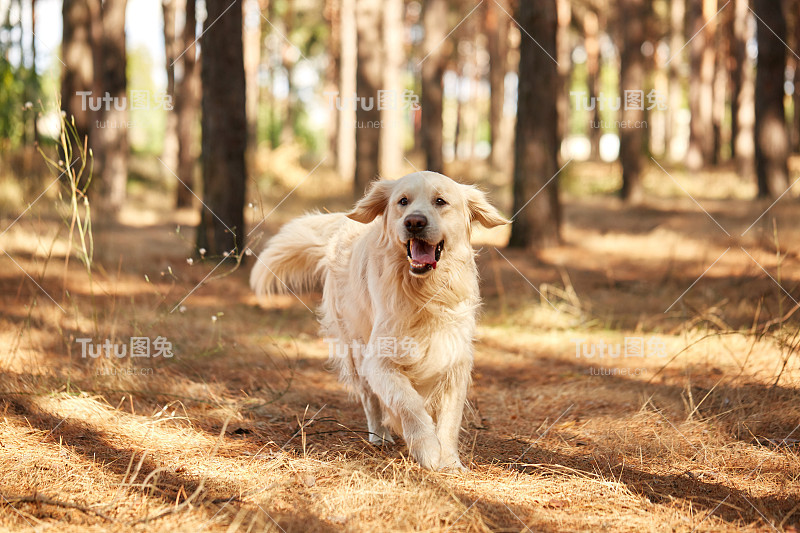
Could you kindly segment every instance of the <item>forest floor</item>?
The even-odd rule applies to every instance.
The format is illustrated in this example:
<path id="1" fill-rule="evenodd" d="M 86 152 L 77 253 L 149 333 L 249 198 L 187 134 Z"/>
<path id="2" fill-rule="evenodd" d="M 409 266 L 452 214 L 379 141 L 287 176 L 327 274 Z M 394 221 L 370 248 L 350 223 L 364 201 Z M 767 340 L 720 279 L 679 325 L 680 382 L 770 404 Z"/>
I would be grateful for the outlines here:
<path id="1" fill-rule="evenodd" d="M 763 215 L 771 203 L 748 200 L 753 188 L 730 171 L 694 174 L 648 166 L 649 202 L 629 209 L 610 196 L 613 166 L 572 163 L 565 173 L 564 245 L 536 254 L 503 248 L 508 229 L 477 230 L 474 238 L 485 301 L 476 344 L 474 379 L 461 439 L 465 474 L 432 473 L 415 466 L 402 442 L 379 449 L 366 442 L 364 414 L 324 364 L 329 348 L 318 335 L 314 309 L 320 294 L 276 297 L 261 306 L 247 288 L 248 263 L 241 268 L 196 256 L 190 230 L 197 213 L 171 210 L 169 196 L 137 185 L 118 223 L 94 224 L 95 261 L 91 275 L 69 247 L 67 227 L 54 209 L 54 187 L 15 222 L 22 209 L 1 211 L 0 264 L 0 528 L 12 530 L 107 531 L 590 531 L 797 531 L 800 527 L 800 312 L 800 260 L 797 194 L 789 193 Z M 345 209 L 351 199 L 306 171 L 285 183 L 275 179 L 249 214 L 254 222 L 279 205 L 253 235 L 270 233 L 305 209 Z M 82 357 L 82 345 L 128 345 L 131 337 L 147 337 L 154 344 L 150 357 Z M 485 182 L 505 214 L 510 212 L 508 189 Z M 153 357 L 158 336 L 171 343 L 173 357 Z"/>

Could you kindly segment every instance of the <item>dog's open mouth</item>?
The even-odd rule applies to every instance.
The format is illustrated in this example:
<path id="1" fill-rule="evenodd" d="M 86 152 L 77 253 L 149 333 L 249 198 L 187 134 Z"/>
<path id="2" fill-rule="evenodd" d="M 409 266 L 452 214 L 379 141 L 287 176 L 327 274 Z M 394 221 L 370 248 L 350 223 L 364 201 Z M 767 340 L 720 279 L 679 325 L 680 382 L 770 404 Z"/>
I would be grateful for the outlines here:
<path id="1" fill-rule="evenodd" d="M 437 267 L 437 263 L 440 259 L 444 246 L 444 240 L 434 245 L 423 240 L 415 238 L 411 238 L 407 243 L 407 258 L 410 264 L 410 269 L 413 274 L 421 275 Z"/>

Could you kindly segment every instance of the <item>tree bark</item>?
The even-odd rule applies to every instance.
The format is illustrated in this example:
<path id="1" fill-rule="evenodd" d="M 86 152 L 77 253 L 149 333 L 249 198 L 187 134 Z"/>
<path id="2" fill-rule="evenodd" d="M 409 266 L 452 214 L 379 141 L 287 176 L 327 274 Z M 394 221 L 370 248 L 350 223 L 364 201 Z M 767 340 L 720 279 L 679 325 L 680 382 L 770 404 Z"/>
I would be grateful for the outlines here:
<path id="1" fill-rule="evenodd" d="M 683 87 L 681 71 L 682 60 L 678 52 L 685 43 L 684 33 L 685 0 L 670 0 L 670 39 L 669 48 L 670 52 L 669 73 L 669 101 L 667 117 L 667 131 L 666 136 L 667 152 L 671 160 L 675 161 L 679 160 L 679 141 L 678 137 L 679 133 L 678 112 L 683 106 Z"/>
<path id="2" fill-rule="evenodd" d="M 491 152 L 491 164 L 493 168 L 501 168 L 507 160 L 507 155 L 502 144 L 503 138 L 502 128 L 505 91 L 504 82 L 507 70 L 508 40 L 508 29 L 507 18 L 496 2 L 490 2 L 486 4 L 485 27 L 487 42 L 487 52 L 489 56 L 489 68 L 490 100 L 489 117 Z M 509 10 L 505 0 L 501 0 L 504 9 Z"/>
<path id="3" fill-rule="evenodd" d="M 181 76 L 176 85 L 176 94 L 174 114 L 177 116 L 178 162 L 177 174 L 181 182 L 178 186 L 176 196 L 176 208 L 189 207 L 193 204 L 194 196 L 191 191 L 194 186 L 194 178 L 197 155 L 197 141 L 195 133 L 198 119 L 201 89 L 197 66 L 197 47 L 195 43 L 196 23 L 196 13 L 195 0 L 186 0 L 185 17 L 185 22 L 182 33 L 182 47 L 185 51 L 180 59 L 181 71 Z"/>
<path id="4" fill-rule="evenodd" d="M 92 50 L 92 42 L 91 27 L 92 21 L 91 12 L 86 2 L 81 0 L 64 0 L 62 7 L 62 58 L 66 66 L 62 69 L 61 86 L 61 109 L 67 114 L 67 121 L 73 116 L 76 129 L 81 142 L 88 135 L 93 119 L 93 114 L 87 105 L 83 107 L 81 95 L 77 92 L 93 91 L 94 66 Z"/>
<path id="5" fill-rule="evenodd" d="M 261 58 L 261 14 L 258 0 L 247 0 L 243 2 L 244 16 L 243 39 L 243 49 L 246 87 L 247 149 L 246 158 L 247 170 L 250 175 L 254 175 L 257 146 L 257 135 L 259 100 L 258 72 Z"/>
<path id="6" fill-rule="evenodd" d="M 330 33 L 328 41 L 329 57 L 325 70 L 324 79 L 324 94 L 326 98 L 328 116 L 327 143 L 325 156 L 338 168 L 339 161 L 338 152 L 339 113 L 336 104 L 335 96 L 331 101 L 329 97 L 337 94 L 340 84 L 341 56 L 341 0 L 325 0 L 324 17 L 328 24 Z"/>
<path id="7" fill-rule="evenodd" d="M 721 23 L 716 36 L 716 57 L 714 69 L 712 118 L 713 137 L 711 159 L 712 165 L 717 165 L 722 162 L 723 155 L 722 151 L 725 132 L 725 117 L 729 80 L 728 65 L 731 54 L 732 28 L 734 16 L 733 9 L 725 9 L 719 16 Z"/>
<path id="8" fill-rule="evenodd" d="M 557 46 L 557 54 L 556 58 L 558 62 L 559 86 L 557 90 L 558 130 L 557 135 L 559 140 L 568 136 L 569 113 L 569 82 L 572 70 L 571 49 L 569 38 L 569 31 L 572 18 L 572 12 L 569 0 L 557 0 L 557 13 L 558 27 L 556 40 Z"/>
<path id="9" fill-rule="evenodd" d="M 351 102 L 356 92 L 357 41 L 355 7 L 356 0 L 341 0 L 340 15 L 340 35 L 341 45 L 340 52 L 338 122 L 337 153 L 337 166 L 338 172 L 341 177 L 349 180 L 355 173 L 356 112 Z"/>
<path id="10" fill-rule="evenodd" d="M 203 90 L 202 101 L 202 141 L 204 205 L 201 209 L 201 218 L 197 234 L 197 248 L 205 248 L 209 255 L 221 256 L 227 252 L 239 253 L 243 250 L 244 236 L 245 162 L 247 130 L 242 31 L 242 6 L 238 5 L 221 15 L 229 5 L 228 0 L 206 0 L 207 15 L 206 24 L 214 23 L 213 31 L 206 31 L 203 38 L 203 49 L 204 57 L 201 72 Z"/>
<path id="11" fill-rule="evenodd" d="M 640 203 L 643 199 L 643 190 L 641 176 L 642 143 L 647 130 L 641 130 L 644 117 L 643 107 L 645 103 L 644 92 L 645 70 L 644 59 L 641 49 L 644 38 L 646 10 L 644 0 L 620 0 L 620 10 L 622 38 L 620 85 L 620 157 L 623 181 L 620 193 L 623 200 L 630 203 Z"/>
<path id="12" fill-rule="evenodd" d="M 356 89 L 359 100 L 356 111 L 356 153 L 354 191 L 354 197 L 361 198 L 370 182 L 378 177 L 380 152 L 380 126 L 381 114 L 378 108 L 378 91 L 381 87 L 382 79 L 382 39 L 381 35 L 382 5 L 381 0 L 356 0 L 357 54 Z"/>
<path id="13" fill-rule="evenodd" d="M 382 123 L 380 143 L 380 171 L 384 176 L 397 177 L 401 174 L 404 150 L 405 130 L 403 119 L 403 105 L 402 98 L 403 86 L 402 81 L 404 57 L 403 18 L 404 0 L 384 0 L 383 5 L 383 39 L 384 61 L 382 90 L 387 91 L 388 97 L 384 101 L 381 116 Z"/>
<path id="14" fill-rule="evenodd" d="M 421 69 L 421 130 L 426 159 L 426 170 L 443 173 L 444 167 L 442 147 L 443 143 L 443 92 L 442 81 L 447 55 L 447 50 L 451 44 L 446 42 L 448 5 L 446 0 L 427 0 L 424 4 L 422 13 L 424 33 L 423 48 L 426 55 L 422 62 Z"/>
<path id="15" fill-rule="evenodd" d="M 281 56 L 282 61 L 282 65 L 286 73 L 287 91 L 287 96 L 285 101 L 284 118 L 280 139 L 281 143 L 293 141 L 294 137 L 294 131 L 296 115 L 295 104 L 295 92 L 293 78 L 293 74 L 297 59 L 294 54 L 294 48 L 291 43 L 284 40 L 284 49 Z M 283 35 L 288 37 L 292 34 L 295 24 L 295 0 L 286 0 L 286 14 L 282 17 L 284 25 Z M 271 14 L 269 18 L 274 20 L 274 10 L 275 4 L 274 2 L 269 5 Z"/>
<path id="16" fill-rule="evenodd" d="M 162 0 L 162 11 L 164 23 L 163 33 L 164 37 L 167 81 L 167 89 L 166 93 L 174 104 L 175 96 L 175 60 L 183 49 L 180 45 L 181 41 L 176 38 L 176 18 L 179 0 Z M 177 167 L 178 157 L 177 114 L 173 112 L 167 113 L 164 141 L 162 148 L 162 161 L 173 173 Z"/>
<path id="17" fill-rule="evenodd" d="M 793 103 L 793 114 L 791 144 L 791 152 L 800 153 L 800 59 L 792 55 L 791 59 L 794 61 L 794 77 L 793 82 L 794 86 Z M 791 49 L 796 51 L 800 49 L 800 0 L 793 0 L 788 4 L 787 8 L 793 15 L 793 41 L 791 44 Z"/>
<path id="18" fill-rule="evenodd" d="M 599 160 L 600 154 L 599 149 L 602 130 L 599 125 L 600 121 L 599 105 L 596 104 L 599 94 L 600 53 L 599 38 L 599 23 L 598 14 L 591 10 L 586 10 L 583 18 L 584 44 L 587 55 L 586 63 L 587 73 L 588 101 L 595 102 L 592 112 L 591 125 L 588 133 L 590 141 L 592 159 Z"/>
<path id="19" fill-rule="evenodd" d="M 551 58 L 556 56 L 557 13 L 555 0 L 543 0 L 535 2 L 520 2 L 516 19 L 524 30 L 520 46 L 519 81 L 513 181 L 515 215 L 508 246 L 523 248 L 538 248 L 557 244 L 560 239 L 560 224 L 561 212 L 558 194 L 558 178 L 551 180 L 558 170 L 557 157 L 559 142 L 557 131 L 557 93 L 559 85 L 559 77 L 556 64 Z M 542 51 L 533 39 L 546 50 L 550 57 Z M 525 31 L 534 39 L 527 38 Z"/>
<path id="20" fill-rule="evenodd" d="M 786 61 L 786 49 L 783 43 L 786 37 L 786 22 L 781 7 L 781 2 L 774 0 L 754 0 L 753 8 L 759 19 L 756 30 L 758 49 L 755 94 L 755 152 L 758 193 L 759 198 L 774 198 L 784 193 L 788 185 L 788 162 L 789 144 L 784 112 L 784 72 Z"/>
<path id="21" fill-rule="evenodd" d="M 713 130 L 712 121 L 714 65 L 715 51 L 713 47 L 716 25 L 717 0 L 687 0 L 687 10 L 686 39 L 694 37 L 688 45 L 690 61 L 689 102 L 691 115 L 689 148 L 687 156 L 687 165 L 692 169 L 698 169 L 711 162 L 713 150 Z"/>
<path id="22" fill-rule="evenodd" d="M 731 58 L 731 147 L 739 172 L 746 177 L 752 177 L 754 173 L 754 155 L 755 151 L 754 134 L 755 113 L 754 108 L 754 67 L 752 59 L 747 55 L 746 44 L 752 37 L 752 25 L 748 24 L 748 19 L 751 15 L 748 6 L 748 0 L 735 0 Z"/>
<path id="23" fill-rule="evenodd" d="M 128 134 L 128 106 L 112 103 L 101 108 L 100 115 L 102 124 L 98 131 L 98 141 L 94 153 L 99 156 L 101 175 L 101 191 L 103 202 L 102 208 L 110 213 L 117 213 L 123 204 L 126 196 L 127 172 L 129 147 Z M 127 68 L 125 34 L 125 19 L 127 0 L 104 0 L 102 8 L 102 47 L 101 57 L 102 65 L 100 70 L 104 92 L 109 94 L 117 103 L 126 98 L 127 84 Z"/>

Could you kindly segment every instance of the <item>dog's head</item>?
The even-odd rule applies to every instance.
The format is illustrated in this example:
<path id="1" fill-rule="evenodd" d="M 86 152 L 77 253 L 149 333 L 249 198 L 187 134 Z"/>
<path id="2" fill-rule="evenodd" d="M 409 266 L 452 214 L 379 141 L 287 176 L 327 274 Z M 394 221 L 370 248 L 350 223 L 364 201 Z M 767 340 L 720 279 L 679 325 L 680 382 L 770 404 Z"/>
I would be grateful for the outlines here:
<path id="1" fill-rule="evenodd" d="M 366 194 L 347 215 L 350 219 L 367 224 L 382 215 L 384 235 L 391 244 L 396 244 L 398 253 L 404 253 L 408 259 L 410 273 L 417 277 L 427 276 L 450 251 L 462 251 L 469 247 L 471 225 L 475 222 L 489 228 L 508 223 L 493 206 L 489 204 L 483 192 L 472 186 L 460 184 L 445 176 L 434 172 L 416 172 L 395 180 L 383 180 L 374 182 Z"/>

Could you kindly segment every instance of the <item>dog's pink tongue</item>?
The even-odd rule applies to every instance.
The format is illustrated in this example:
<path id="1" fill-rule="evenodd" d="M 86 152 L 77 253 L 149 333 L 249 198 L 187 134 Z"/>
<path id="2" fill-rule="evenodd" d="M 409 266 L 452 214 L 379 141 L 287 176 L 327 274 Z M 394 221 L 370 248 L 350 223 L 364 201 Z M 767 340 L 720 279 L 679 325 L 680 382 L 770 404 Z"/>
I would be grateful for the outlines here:
<path id="1" fill-rule="evenodd" d="M 435 247 L 432 245 L 417 239 L 411 239 L 411 257 L 413 261 L 423 264 L 436 265 L 435 252 Z"/>

